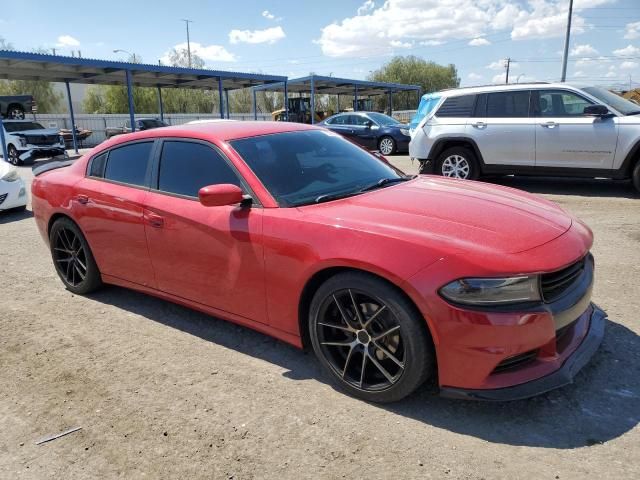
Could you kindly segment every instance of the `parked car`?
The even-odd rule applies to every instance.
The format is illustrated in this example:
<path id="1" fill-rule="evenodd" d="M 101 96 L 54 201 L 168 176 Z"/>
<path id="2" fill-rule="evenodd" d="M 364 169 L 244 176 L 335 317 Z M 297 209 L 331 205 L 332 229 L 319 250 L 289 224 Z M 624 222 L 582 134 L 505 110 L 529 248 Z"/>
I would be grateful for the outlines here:
<path id="1" fill-rule="evenodd" d="M 25 112 L 31 112 L 36 103 L 31 95 L 14 95 L 10 96 L 0 96 L 0 114 L 3 118 L 12 119 L 25 119 Z"/>
<path id="2" fill-rule="evenodd" d="M 160 128 L 168 126 L 168 124 L 158 119 L 152 118 L 142 118 L 135 120 L 136 131 L 142 131 L 156 128 Z M 131 124 L 129 120 L 125 121 L 121 127 L 107 127 L 105 131 L 105 135 L 107 139 L 108 139 L 114 136 L 126 133 L 131 133 Z"/>
<path id="3" fill-rule="evenodd" d="M 438 381 L 443 395 L 498 400 L 528 397 L 569 383 L 596 350 L 603 336 L 605 314 L 590 302 L 593 279 L 592 234 L 588 227 L 553 203 L 535 195 L 494 185 L 428 176 L 409 177 L 334 132 L 308 125 L 279 122 L 223 122 L 142 131 L 103 144 L 73 163 L 51 163 L 34 169 L 32 203 L 36 224 L 51 251 L 53 263 L 62 283 L 74 294 L 87 294 L 106 282 L 141 291 L 253 328 L 299 347 L 312 348 L 333 380 L 348 392 L 366 400 L 384 402 L 402 399 L 428 379 Z"/>
<path id="4" fill-rule="evenodd" d="M 4 161 L 0 161 L 0 211 L 13 210 L 25 210 L 27 203 L 27 195 L 24 181 L 19 175 L 18 169 Z"/>
<path id="5" fill-rule="evenodd" d="M 37 122 L 26 120 L 8 120 L 3 122 L 6 145 L 7 143 L 8 161 L 14 165 L 19 165 L 36 159 L 45 157 L 66 156 L 66 151 L 63 137 L 59 133 L 58 129 L 47 129 Z"/>
<path id="6" fill-rule="evenodd" d="M 420 161 L 422 173 L 430 173 L 466 179 L 476 179 L 483 175 L 496 174 L 553 175 L 623 179 L 633 178 L 636 188 L 640 189 L 640 106 L 602 88 L 562 83 L 555 84 L 535 83 L 454 89 L 424 96 L 413 121 L 410 156 Z"/>
<path id="7" fill-rule="evenodd" d="M 387 115 L 376 112 L 348 112 L 334 115 L 319 123 L 319 126 L 323 126 L 352 140 L 370 150 L 378 150 L 384 155 L 389 155 L 399 152 L 407 152 L 410 139 L 408 126 Z"/>

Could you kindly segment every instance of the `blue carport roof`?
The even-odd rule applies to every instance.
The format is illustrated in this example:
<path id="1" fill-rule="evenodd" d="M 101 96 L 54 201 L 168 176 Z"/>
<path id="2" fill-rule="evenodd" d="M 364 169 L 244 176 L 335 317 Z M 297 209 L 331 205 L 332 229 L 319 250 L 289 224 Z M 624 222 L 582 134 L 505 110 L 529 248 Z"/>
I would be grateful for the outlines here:
<path id="1" fill-rule="evenodd" d="M 319 94 L 342 94 L 353 95 L 356 87 L 358 91 L 358 95 L 378 95 L 407 91 L 421 91 L 420 85 L 411 85 L 395 83 L 348 79 L 327 76 L 313 75 L 287 80 L 287 86 L 288 92 L 307 93 L 311 93 L 311 82 L 313 82 L 315 92 Z M 284 90 L 284 82 L 255 87 L 255 90 Z"/>

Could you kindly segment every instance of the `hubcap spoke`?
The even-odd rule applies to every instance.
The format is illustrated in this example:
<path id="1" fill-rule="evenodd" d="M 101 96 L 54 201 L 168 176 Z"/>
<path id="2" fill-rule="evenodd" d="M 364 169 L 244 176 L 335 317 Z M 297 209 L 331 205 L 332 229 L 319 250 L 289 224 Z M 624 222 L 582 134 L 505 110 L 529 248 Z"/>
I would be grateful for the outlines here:
<path id="1" fill-rule="evenodd" d="M 368 356 L 366 349 L 363 353 L 363 358 L 361 367 L 361 371 L 359 383 L 359 387 L 362 388 L 363 386 L 366 368 L 366 364 Z"/>
<path id="2" fill-rule="evenodd" d="M 353 294 L 351 290 L 348 290 L 349 293 L 357 319 L 361 327 L 364 328 L 364 324 L 361 312 L 359 306 L 356 302 L 354 298 Z"/>
<path id="3" fill-rule="evenodd" d="M 338 308 L 342 318 L 346 325 L 352 329 L 356 330 L 355 329 L 351 324 L 348 318 L 347 314 L 344 310 L 342 306 L 334 294 L 332 296 Z"/>
<path id="4" fill-rule="evenodd" d="M 373 342 L 374 346 L 380 350 L 397 365 L 402 369 L 404 369 L 404 363 L 399 360 L 390 352 L 383 346 L 378 343 L 374 341 Z"/>
<path id="5" fill-rule="evenodd" d="M 376 341 L 400 329 L 400 326 L 398 325 L 395 326 L 389 329 L 381 334 L 377 335 L 372 338 L 373 341 Z"/>
<path id="6" fill-rule="evenodd" d="M 86 265 L 82 262 L 78 256 L 77 255 L 76 260 L 77 263 L 86 273 L 87 269 Z"/>
<path id="7" fill-rule="evenodd" d="M 353 328 L 331 323 L 325 322 L 318 322 L 318 324 L 326 327 L 338 329 L 343 331 L 353 333 L 355 330 Z"/>
<path id="8" fill-rule="evenodd" d="M 347 355 L 347 358 L 346 358 L 344 367 L 342 373 L 342 378 L 344 379 L 346 374 L 349 363 L 355 349 L 355 345 L 352 345 Z"/>
<path id="9" fill-rule="evenodd" d="M 391 375 L 378 361 L 375 357 L 375 356 L 367 354 L 368 357 L 374 365 L 385 377 L 389 382 L 389 383 L 393 384 L 394 383 L 394 379 Z"/>
<path id="10" fill-rule="evenodd" d="M 330 341 L 328 342 L 321 342 L 322 345 L 329 346 L 351 347 L 354 343 L 353 341 L 342 342 L 334 341 L 336 342 Z"/>
<path id="11" fill-rule="evenodd" d="M 363 326 L 363 329 L 367 329 L 367 328 L 373 320 L 374 320 L 386 309 L 386 305 L 384 305 L 376 311 L 370 318 L 366 320 Z"/>

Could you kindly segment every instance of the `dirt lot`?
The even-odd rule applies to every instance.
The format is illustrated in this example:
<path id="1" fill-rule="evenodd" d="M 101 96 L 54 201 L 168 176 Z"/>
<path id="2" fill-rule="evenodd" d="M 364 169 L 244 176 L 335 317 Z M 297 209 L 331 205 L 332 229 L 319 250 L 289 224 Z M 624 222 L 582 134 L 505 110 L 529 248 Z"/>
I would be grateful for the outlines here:
<path id="1" fill-rule="evenodd" d="M 596 233 L 594 252 L 597 264 L 595 301 L 607 311 L 610 319 L 602 348 L 574 385 L 530 400 L 504 404 L 473 403 L 444 400 L 425 390 L 398 404 L 383 407 L 358 401 L 332 389 L 313 356 L 261 335 L 154 298 L 111 286 L 89 297 L 78 297 L 64 290 L 51 265 L 49 253 L 36 230 L 31 213 L 0 215 L 0 288 L 3 293 L 0 311 L 0 478 L 236 478 L 430 478 L 497 479 L 640 478 L 640 288 L 640 199 L 628 185 L 598 181 L 510 179 L 500 179 L 500 183 L 543 194 L 585 220 Z M 45 436 L 78 426 L 83 430 L 39 446 L 34 443 Z M 407 158 L 395 157 L 394 161 L 411 171 Z"/>

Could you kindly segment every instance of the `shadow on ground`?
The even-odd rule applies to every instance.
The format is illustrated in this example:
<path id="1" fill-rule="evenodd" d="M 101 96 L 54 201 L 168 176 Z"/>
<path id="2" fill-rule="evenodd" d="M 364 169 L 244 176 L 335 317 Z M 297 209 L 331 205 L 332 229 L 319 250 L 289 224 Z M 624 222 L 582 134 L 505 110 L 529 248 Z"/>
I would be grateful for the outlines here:
<path id="1" fill-rule="evenodd" d="M 0 212 L 0 225 L 18 221 L 33 217 L 33 212 L 29 210 L 13 209 L 15 210 L 9 210 Z"/>
<path id="2" fill-rule="evenodd" d="M 506 176 L 502 177 L 488 177 L 481 179 L 485 182 L 502 185 L 527 191 L 531 193 L 544 194 L 572 195 L 590 197 L 604 197 L 635 198 L 640 199 L 640 193 L 635 189 L 630 181 L 619 181 L 604 179 L 590 179 L 555 177 L 537 177 L 515 176 Z"/>
<path id="3" fill-rule="evenodd" d="M 409 417 L 439 428 L 493 442 L 514 445 L 567 449 L 603 443 L 616 438 L 635 427 L 640 420 L 640 385 L 637 381 L 640 376 L 640 338 L 632 331 L 609 320 L 602 347 L 588 366 L 579 375 L 575 384 L 532 399 L 507 403 L 489 403 L 449 400 L 438 397 L 427 388 L 400 402 L 379 407 L 395 414 Z M 108 287 L 92 295 L 94 300 L 133 312 L 152 320 L 244 354 L 259 358 L 289 370 L 283 375 L 290 380 L 315 379 L 328 384 L 329 379 L 313 356 L 281 342 L 255 332 L 165 301 L 117 287 Z"/>

